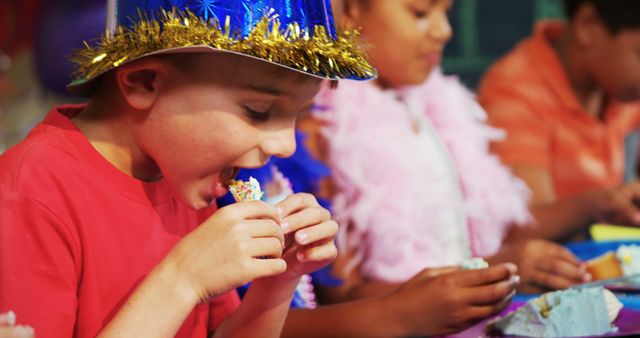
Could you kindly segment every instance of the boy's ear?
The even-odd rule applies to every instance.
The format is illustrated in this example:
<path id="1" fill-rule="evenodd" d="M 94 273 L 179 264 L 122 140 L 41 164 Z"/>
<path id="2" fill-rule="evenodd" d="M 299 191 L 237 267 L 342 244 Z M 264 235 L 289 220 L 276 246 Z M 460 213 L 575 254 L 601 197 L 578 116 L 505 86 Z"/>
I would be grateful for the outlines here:
<path id="1" fill-rule="evenodd" d="M 604 34 L 608 34 L 607 28 L 593 4 L 587 2 L 579 9 L 571 23 L 577 43 L 584 48 L 591 48 L 602 38 Z"/>
<path id="2" fill-rule="evenodd" d="M 116 76 L 119 89 L 122 95 L 131 107 L 140 110 L 145 110 L 151 107 L 155 101 L 159 93 L 159 89 L 166 74 L 166 68 L 164 64 L 153 58 L 146 58 L 123 66 L 117 69 Z"/>
<path id="3" fill-rule="evenodd" d="M 360 21 L 362 13 L 364 9 L 363 6 L 365 5 L 362 0 L 337 0 L 335 8 L 339 8 L 338 13 L 339 13 L 336 17 L 338 20 L 338 25 L 343 28 L 347 30 L 351 30 L 360 28 Z"/>

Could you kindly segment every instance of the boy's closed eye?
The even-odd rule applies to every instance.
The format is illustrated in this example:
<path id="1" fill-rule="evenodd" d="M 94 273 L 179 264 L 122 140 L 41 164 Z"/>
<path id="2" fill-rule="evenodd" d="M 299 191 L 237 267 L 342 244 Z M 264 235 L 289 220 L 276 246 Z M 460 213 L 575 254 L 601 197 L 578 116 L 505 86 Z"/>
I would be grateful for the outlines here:
<path id="1" fill-rule="evenodd" d="M 266 107 L 263 105 L 258 105 L 245 104 L 243 107 L 245 111 L 246 116 L 253 120 L 257 122 L 265 122 L 270 119 L 271 115 L 270 107 Z"/>

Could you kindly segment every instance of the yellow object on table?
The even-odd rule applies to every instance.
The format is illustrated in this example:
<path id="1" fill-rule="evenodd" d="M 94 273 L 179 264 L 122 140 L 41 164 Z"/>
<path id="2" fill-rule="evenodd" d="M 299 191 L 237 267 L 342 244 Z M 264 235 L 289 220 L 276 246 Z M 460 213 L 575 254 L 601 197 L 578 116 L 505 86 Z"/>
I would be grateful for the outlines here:
<path id="1" fill-rule="evenodd" d="M 591 236 L 594 241 L 600 241 L 623 240 L 636 240 L 640 239 L 640 227 L 622 226 L 618 225 L 606 224 L 595 224 L 591 226 L 590 231 Z"/>

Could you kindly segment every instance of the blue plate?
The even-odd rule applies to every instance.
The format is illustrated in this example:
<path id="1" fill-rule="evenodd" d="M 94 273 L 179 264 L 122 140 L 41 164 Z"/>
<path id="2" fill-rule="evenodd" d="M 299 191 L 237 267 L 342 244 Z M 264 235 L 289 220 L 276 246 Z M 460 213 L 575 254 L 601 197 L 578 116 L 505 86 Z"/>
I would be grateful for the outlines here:
<path id="1" fill-rule="evenodd" d="M 616 251 L 620 245 L 640 245 L 640 240 L 627 240 L 625 241 L 600 241 L 602 242 L 587 241 L 568 244 L 566 247 L 574 253 L 580 260 L 588 260 L 596 257 L 611 251 Z M 634 293 L 636 294 L 640 292 L 640 284 L 634 283 L 616 283 L 618 284 L 605 285 L 606 288 L 614 292 L 629 293 Z M 640 298 L 636 296 L 635 298 Z"/>
<path id="2" fill-rule="evenodd" d="M 627 241 L 605 241 L 599 242 L 587 241 L 568 244 L 565 246 L 574 253 L 579 259 L 584 260 L 588 260 L 594 258 L 603 254 L 609 251 L 613 251 L 617 250 L 619 246 L 624 245 L 640 245 L 640 240 L 629 240 Z"/>

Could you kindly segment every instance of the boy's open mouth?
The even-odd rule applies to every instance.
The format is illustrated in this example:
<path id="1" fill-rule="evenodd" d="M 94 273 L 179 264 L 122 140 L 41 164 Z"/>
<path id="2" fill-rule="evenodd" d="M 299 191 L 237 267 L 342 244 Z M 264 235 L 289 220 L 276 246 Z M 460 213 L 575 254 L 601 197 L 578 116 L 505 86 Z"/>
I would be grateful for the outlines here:
<path id="1" fill-rule="evenodd" d="M 219 178 L 219 182 L 223 187 L 228 188 L 231 180 L 235 179 L 240 169 L 241 168 L 233 167 L 225 167 L 220 173 Z"/>

